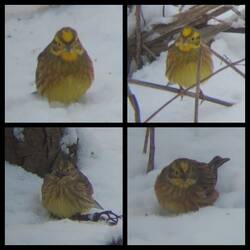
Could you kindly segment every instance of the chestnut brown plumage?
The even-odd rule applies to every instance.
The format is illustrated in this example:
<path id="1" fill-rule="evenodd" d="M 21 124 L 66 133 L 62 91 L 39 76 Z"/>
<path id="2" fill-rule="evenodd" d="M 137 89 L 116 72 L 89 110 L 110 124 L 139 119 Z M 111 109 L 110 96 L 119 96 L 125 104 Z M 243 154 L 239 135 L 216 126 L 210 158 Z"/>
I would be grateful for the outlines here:
<path id="1" fill-rule="evenodd" d="M 155 183 L 155 193 L 161 207 L 171 213 L 178 214 L 193 211 L 197 211 L 201 207 L 212 205 L 217 199 L 219 195 L 218 191 L 215 190 L 215 186 L 217 181 L 217 169 L 226 162 L 230 160 L 229 158 L 223 158 L 219 156 L 215 156 L 209 163 L 205 163 L 190 159 L 184 158 L 176 159 L 162 170 Z"/>

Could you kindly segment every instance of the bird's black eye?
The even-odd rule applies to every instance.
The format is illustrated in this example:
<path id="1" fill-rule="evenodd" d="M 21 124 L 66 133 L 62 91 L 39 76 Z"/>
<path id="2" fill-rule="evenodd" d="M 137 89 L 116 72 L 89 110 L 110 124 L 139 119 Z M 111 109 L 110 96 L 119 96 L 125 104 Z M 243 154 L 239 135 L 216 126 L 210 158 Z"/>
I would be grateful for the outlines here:
<path id="1" fill-rule="evenodd" d="M 58 38 L 55 38 L 54 41 L 54 46 L 57 47 L 62 47 L 63 44 L 62 43 Z"/>
<path id="2" fill-rule="evenodd" d="M 174 176 L 179 176 L 179 171 L 177 169 L 173 169 L 173 172 Z"/>
<path id="3" fill-rule="evenodd" d="M 57 41 L 56 44 L 59 48 L 60 47 L 62 46 L 62 43 Z"/>

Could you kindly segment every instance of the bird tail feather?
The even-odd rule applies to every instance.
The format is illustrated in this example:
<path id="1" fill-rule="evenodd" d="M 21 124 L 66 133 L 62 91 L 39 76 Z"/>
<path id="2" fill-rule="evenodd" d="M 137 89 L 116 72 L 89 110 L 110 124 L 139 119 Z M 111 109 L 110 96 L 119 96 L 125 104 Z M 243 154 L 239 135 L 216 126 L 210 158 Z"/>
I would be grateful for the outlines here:
<path id="1" fill-rule="evenodd" d="M 230 158 L 223 158 L 219 156 L 215 156 L 208 164 L 209 167 L 216 169 L 223 165 L 224 163 L 230 160 Z"/>
<path id="2" fill-rule="evenodd" d="M 99 209 L 104 210 L 104 209 L 95 199 L 94 201 L 94 207 Z"/>

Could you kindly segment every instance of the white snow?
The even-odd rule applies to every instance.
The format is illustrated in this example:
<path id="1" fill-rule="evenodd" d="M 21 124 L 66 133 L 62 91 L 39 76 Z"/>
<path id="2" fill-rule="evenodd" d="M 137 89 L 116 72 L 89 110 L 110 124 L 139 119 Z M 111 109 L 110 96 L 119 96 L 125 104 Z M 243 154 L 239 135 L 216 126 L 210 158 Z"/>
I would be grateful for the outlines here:
<path id="1" fill-rule="evenodd" d="M 115 226 L 110 226 L 101 222 L 80 222 L 72 221 L 68 219 L 58 220 L 50 218 L 47 212 L 41 203 L 41 193 L 42 179 L 34 174 L 28 172 L 17 166 L 12 165 L 6 162 L 5 167 L 5 245 L 87 245 L 104 245 L 109 243 L 114 239 L 122 235 L 122 220 Z M 100 128 L 75 128 L 76 132 L 79 137 L 79 143 L 80 149 L 78 153 L 78 165 L 81 170 L 88 178 L 92 184 L 94 189 L 94 198 L 103 206 L 105 210 L 111 210 L 118 215 L 122 214 L 122 129 L 116 128 L 110 128 L 104 129 Z M 91 152 L 93 151 L 98 156 L 93 158 Z M 89 212 L 96 212 L 101 210 L 94 209 Z"/>
<path id="2" fill-rule="evenodd" d="M 5 34 L 5 117 L 6 122 L 120 122 L 122 119 L 122 5 L 61 5 L 51 7 L 25 16 L 17 5 L 12 16 L 6 15 Z M 78 33 L 81 42 L 86 49 L 94 64 L 95 79 L 91 87 L 86 94 L 78 102 L 66 107 L 62 105 L 50 106 L 45 98 L 40 98 L 32 93 L 36 91 L 35 82 L 35 74 L 37 63 L 37 57 L 47 46 L 52 40 L 56 32 L 64 26 L 69 26 L 75 29 Z M 9 11 L 9 6 L 6 6 L 5 10 Z M 27 13 L 29 8 L 27 5 Z M 29 11 L 32 12 L 33 8 Z"/>
<path id="3" fill-rule="evenodd" d="M 7 21 L 9 18 L 16 17 L 18 16 L 19 18 L 24 17 L 31 17 L 36 11 L 45 10 L 50 5 L 5 5 L 5 17 Z"/>
<path id="4" fill-rule="evenodd" d="M 213 97 L 230 102 L 235 104 L 230 107 L 226 107 L 204 101 L 199 107 L 199 122 L 245 122 L 245 79 L 230 68 L 227 69 L 217 74 L 211 78 L 205 83 L 200 86 L 204 94 Z M 141 114 L 141 120 L 145 121 L 150 115 L 174 96 L 173 93 L 140 86 L 132 84 L 130 84 L 131 90 L 136 97 L 139 103 Z M 222 32 L 215 37 L 215 40 L 212 44 L 212 49 L 232 62 L 245 58 L 245 34 L 225 33 Z M 194 99 L 189 97 L 184 97 L 182 102 L 179 97 L 165 108 L 152 119 L 148 122 L 192 122 L 194 118 Z M 158 58 L 150 64 L 144 65 L 143 68 L 135 72 L 131 77 L 134 79 L 151 82 L 162 85 L 166 85 L 167 81 L 165 77 L 165 65 L 167 52 L 162 52 Z M 159 11 L 154 15 L 155 6 L 148 6 L 143 6 L 144 13 L 148 13 L 150 21 L 157 23 L 157 18 L 159 18 Z M 226 65 L 222 61 L 213 55 L 214 71 Z M 129 101 L 128 108 L 128 120 L 134 123 L 134 112 Z M 240 65 L 235 66 L 241 71 L 245 73 L 245 61 Z M 171 85 L 174 87 L 178 87 L 178 85 Z M 242 6 L 239 7 L 242 13 Z M 132 23 L 129 29 L 132 30 Z M 219 17 L 223 20 L 222 16 Z"/>
<path id="5" fill-rule="evenodd" d="M 172 18 L 171 16 L 177 13 L 178 7 L 171 5 L 165 5 L 165 15 L 166 16 L 162 17 L 163 11 L 163 5 L 151 5 L 149 6 L 145 5 L 141 5 L 142 15 L 141 23 L 142 29 L 148 28 L 151 24 L 155 24 L 159 22 L 162 23 L 168 23 L 174 20 Z M 128 36 L 129 36 L 134 32 L 136 23 L 135 9 L 134 7 L 130 13 L 129 12 L 128 19 Z"/>
<path id="6" fill-rule="evenodd" d="M 64 152 L 68 154 L 69 153 L 69 149 L 68 147 L 74 144 L 77 145 L 78 136 L 77 135 L 75 128 L 65 128 L 63 137 L 62 137 L 60 142 L 61 148 Z"/>
<path id="7" fill-rule="evenodd" d="M 215 244 L 222 245 L 240 245 L 245 244 L 245 133 L 244 128 L 155 128 L 155 169 L 147 174 L 146 171 L 148 156 L 142 153 L 145 133 L 145 128 L 129 128 L 128 133 L 128 244 L 161 245 L 211 245 Z M 166 214 L 159 206 L 154 193 L 154 185 L 156 177 L 160 174 L 161 170 L 175 159 L 184 157 L 197 160 L 203 162 L 209 162 L 215 155 L 219 155 L 223 157 L 229 157 L 231 160 L 218 170 L 218 181 L 216 187 L 220 194 L 218 199 L 213 206 L 202 208 L 198 211 L 176 216 Z"/>
<path id="8" fill-rule="evenodd" d="M 23 141 L 24 139 L 24 137 L 23 132 L 24 128 L 19 128 L 15 127 L 17 128 L 13 128 L 13 134 L 15 138 L 19 141 Z"/>

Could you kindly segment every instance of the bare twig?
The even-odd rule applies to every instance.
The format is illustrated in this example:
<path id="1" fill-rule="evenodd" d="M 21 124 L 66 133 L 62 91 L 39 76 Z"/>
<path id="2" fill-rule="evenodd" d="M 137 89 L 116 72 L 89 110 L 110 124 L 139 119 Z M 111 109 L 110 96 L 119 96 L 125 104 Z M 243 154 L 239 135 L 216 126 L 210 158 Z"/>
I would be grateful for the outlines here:
<path id="1" fill-rule="evenodd" d="M 233 12 L 237 15 L 243 20 L 245 20 L 245 15 L 244 17 L 243 13 L 241 13 L 238 9 L 234 8 L 236 7 L 232 5 L 231 8 Z"/>
<path id="2" fill-rule="evenodd" d="M 134 95 L 130 89 L 129 85 L 128 88 L 128 97 L 131 104 L 134 110 L 135 123 L 136 122 L 138 122 L 138 124 L 141 120 L 140 110 L 138 102 L 135 95 Z"/>
<path id="3" fill-rule="evenodd" d="M 153 170 L 154 169 L 154 165 L 155 149 L 155 130 L 152 126 L 152 128 L 149 128 L 150 140 L 150 149 L 148 163 L 147 167 L 147 171 L 146 171 L 147 173 Z"/>
<path id="4" fill-rule="evenodd" d="M 207 45 L 203 44 L 205 46 L 216 56 L 224 62 L 230 67 L 234 70 L 244 78 L 245 78 L 245 74 L 243 73 L 230 62 L 228 62 L 225 58 L 209 47 Z"/>
<path id="5" fill-rule="evenodd" d="M 232 27 L 228 29 L 223 31 L 223 32 L 230 33 L 236 33 L 245 34 L 245 28 L 244 27 L 240 27 L 236 28 Z"/>
<path id="6" fill-rule="evenodd" d="M 149 54 L 151 56 L 155 59 L 157 58 L 156 54 L 150 49 L 149 50 L 148 46 L 146 46 L 143 42 L 142 48 L 143 46 L 143 50 L 144 48 Z"/>
<path id="7" fill-rule="evenodd" d="M 149 135 L 149 128 L 146 128 L 146 132 L 144 141 L 143 152 L 145 155 L 147 152 L 148 141 Z"/>
<path id="8" fill-rule="evenodd" d="M 179 97 L 180 94 L 178 94 L 176 95 L 168 101 L 158 109 L 143 122 L 145 123 L 149 121 L 163 109 L 178 97 Z"/>
<path id="9" fill-rule="evenodd" d="M 242 59 L 241 59 L 226 65 L 215 71 L 210 75 L 202 80 L 201 82 L 203 82 L 207 80 L 216 74 L 217 74 L 227 68 L 231 66 L 229 65 L 240 65 L 238 64 L 246 59 L 244 58 Z"/>
<path id="10" fill-rule="evenodd" d="M 196 90 L 195 101 L 194 118 L 194 122 L 197 123 L 198 123 L 198 113 L 199 99 L 201 91 L 200 88 L 200 74 L 201 60 L 202 46 L 200 46 L 198 54 L 197 72 L 196 79 L 197 80 L 196 85 Z"/>
<path id="11" fill-rule="evenodd" d="M 174 87 L 161 85 L 149 82 L 132 79 L 129 79 L 128 82 L 134 84 L 146 87 L 150 87 L 156 89 L 167 91 L 174 93 L 179 94 L 180 90 L 179 89 Z M 235 104 L 221 100 L 211 97 L 204 95 L 203 100 L 218 104 L 225 106 L 231 106 Z M 186 91 L 194 87 L 195 85 L 185 90 L 182 94 L 184 94 L 190 97 L 195 97 L 195 93 L 188 91 Z"/>
<path id="12" fill-rule="evenodd" d="M 142 8 L 141 9 L 141 17 L 143 21 L 144 25 L 145 27 L 146 25 L 146 20 L 145 20 Z"/>
<path id="13" fill-rule="evenodd" d="M 177 91 L 179 91 L 179 93 L 168 101 L 158 109 L 143 122 L 147 122 L 149 121 L 164 108 L 172 102 L 178 97 L 181 96 L 186 95 L 190 96 L 191 93 L 193 95 L 190 97 L 196 97 L 196 94 L 188 91 L 190 89 L 194 87 L 196 85 L 194 85 L 188 88 L 183 91 L 180 92 L 180 90 L 177 89 Z M 209 101 L 226 106 L 231 106 L 234 104 L 232 103 L 226 102 L 218 99 L 206 96 L 203 93 L 202 95 L 202 101 L 206 100 Z M 200 99 L 200 96 L 199 97 Z"/>
<path id="14" fill-rule="evenodd" d="M 174 87 L 159 85 L 154 83 L 137 80 L 133 79 L 129 79 L 128 82 L 142 86 L 149 87 L 166 91 L 169 91 L 177 94 L 158 109 L 143 122 L 147 122 L 150 120 L 163 109 L 174 100 L 181 95 L 186 95 L 190 97 L 195 98 L 196 94 L 192 92 L 188 91 L 192 88 L 196 86 L 194 85 L 186 89 L 180 93 L 180 89 L 174 88 Z M 229 107 L 235 104 L 233 103 L 227 102 L 219 99 L 207 96 L 203 94 L 201 99 L 202 101 L 206 100 L 210 102 L 222 105 L 228 107 Z"/>
<path id="15" fill-rule="evenodd" d="M 140 85 L 141 86 L 150 87 L 156 89 L 173 92 L 178 94 L 179 93 L 179 89 L 172 87 L 168 86 L 160 85 L 154 83 L 136 80 L 134 79 L 128 79 L 128 82 L 134 84 Z M 204 96 L 202 97 L 204 98 L 208 98 L 207 101 L 213 102 L 217 104 L 223 105 L 229 107 L 235 104 L 233 103 L 232 103 L 220 100 L 215 98 Z M 151 115 L 151 116 L 146 119 L 145 122 L 147 122 L 150 120 L 157 114 L 165 107 L 175 99 L 179 96 L 177 95 L 168 101 Z M 229 67 L 229 65 L 227 64 L 214 72 L 209 76 L 203 79 L 201 82 L 208 80 L 210 78 L 223 70 Z M 195 95 L 194 93 L 187 91 L 188 89 L 185 91 L 185 95 L 192 97 L 196 96 Z M 232 65 L 236 65 L 245 60 L 245 58 L 244 58 L 231 63 Z"/>
<path id="16" fill-rule="evenodd" d="M 141 55 L 142 45 L 141 28 L 141 18 L 140 20 L 141 14 L 141 7 L 140 5 L 136 5 L 136 13 L 135 11 L 136 19 L 136 58 L 137 68 L 138 70 L 141 66 Z"/>

